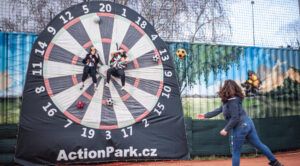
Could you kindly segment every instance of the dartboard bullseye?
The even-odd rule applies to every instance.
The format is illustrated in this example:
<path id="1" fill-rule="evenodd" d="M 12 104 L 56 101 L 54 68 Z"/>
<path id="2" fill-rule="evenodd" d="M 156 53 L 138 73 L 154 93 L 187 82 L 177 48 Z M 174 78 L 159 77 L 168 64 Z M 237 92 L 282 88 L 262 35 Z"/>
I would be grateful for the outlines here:
<path id="1" fill-rule="evenodd" d="M 160 55 L 151 38 L 151 34 L 147 34 L 143 29 L 146 22 L 141 23 L 140 26 L 134 21 L 121 15 L 109 13 L 96 12 L 74 17 L 59 29 L 50 42 L 45 54 L 43 64 L 43 74 L 45 86 L 48 94 L 54 103 L 62 113 L 70 119 L 82 125 L 98 129 L 108 129 L 121 128 L 136 123 L 149 114 L 155 106 L 161 94 L 164 78 L 163 72 L 164 68 L 162 63 L 159 58 Z M 110 68 L 109 63 L 112 53 L 117 51 L 120 48 L 127 52 L 128 59 L 128 63 L 125 69 L 125 86 L 123 91 L 121 88 L 121 83 L 120 78 L 114 76 L 109 86 L 105 86 L 106 78 L 106 72 Z M 96 91 L 93 87 L 92 78 L 88 78 L 83 89 L 79 89 L 82 84 L 83 65 L 82 61 L 88 53 L 91 47 L 95 47 L 100 57 L 97 76 L 97 86 Z M 75 105 L 80 101 L 86 104 L 84 108 L 80 109 Z M 109 105 L 105 102 L 109 99 L 113 99 L 113 104 Z M 157 60 L 153 61 L 154 56 Z"/>

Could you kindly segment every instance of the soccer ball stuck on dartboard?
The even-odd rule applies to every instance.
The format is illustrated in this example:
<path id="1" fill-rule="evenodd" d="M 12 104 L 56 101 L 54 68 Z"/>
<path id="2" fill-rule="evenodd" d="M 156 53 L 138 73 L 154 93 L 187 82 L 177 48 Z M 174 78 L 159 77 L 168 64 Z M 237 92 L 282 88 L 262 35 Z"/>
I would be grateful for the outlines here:
<path id="1" fill-rule="evenodd" d="M 76 104 L 77 109 L 83 109 L 85 105 L 86 104 L 82 101 L 78 101 Z"/>
<path id="2" fill-rule="evenodd" d="M 176 52 L 176 54 L 180 59 L 184 59 L 187 53 L 186 52 L 184 49 L 179 48 Z"/>
<path id="3" fill-rule="evenodd" d="M 158 62 L 160 58 L 159 57 L 158 55 L 154 55 L 152 58 L 152 59 L 154 62 Z"/>
<path id="4" fill-rule="evenodd" d="M 113 101 L 112 98 L 108 98 L 106 101 L 106 103 L 108 106 L 112 106 L 113 105 Z"/>

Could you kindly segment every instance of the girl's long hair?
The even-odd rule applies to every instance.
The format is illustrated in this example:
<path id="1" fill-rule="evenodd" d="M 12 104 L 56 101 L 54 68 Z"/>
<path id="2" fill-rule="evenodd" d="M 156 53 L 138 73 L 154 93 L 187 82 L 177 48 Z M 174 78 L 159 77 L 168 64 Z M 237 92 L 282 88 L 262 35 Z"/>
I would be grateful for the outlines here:
<path id="1" fill-rule="evenodd" d="M 224 83 L 224 84 L 220 89 L 218 93 L 218 94 L 224 104 L 226 102 L 229 101 L 227 100 L 233 97 L 240 97 L 242 100 L 244 97 L 244 95 L 242 89 L 240 87 L 235 81 L 231 80 L 226 80 Z"/>

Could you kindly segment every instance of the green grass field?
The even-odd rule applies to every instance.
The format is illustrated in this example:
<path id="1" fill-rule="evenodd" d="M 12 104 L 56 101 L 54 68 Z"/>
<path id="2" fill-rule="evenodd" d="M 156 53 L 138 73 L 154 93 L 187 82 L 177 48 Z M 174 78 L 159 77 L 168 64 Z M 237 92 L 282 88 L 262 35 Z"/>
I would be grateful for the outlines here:
<path id="1" fill-rule="evenodd" d="M 278 100 L 263 96 L 260 96 L 251 98 L 248 97 L 244 99 L 243 105 L 248 115 L 253 118 L 277 117 L 285 116 L 300 115 L 300 102 L 297 100 Z M 191 117 L 195 119 L 197 114 L 206 113 L 213 110 L 217 108 L 221 105 L 221 100 L 218 98 L 182 98 L 182 100 L 184 111 L 184 115 L 187 117 Z M 223 119 L 223 115 L 219 115 L 212 119 Z"/>

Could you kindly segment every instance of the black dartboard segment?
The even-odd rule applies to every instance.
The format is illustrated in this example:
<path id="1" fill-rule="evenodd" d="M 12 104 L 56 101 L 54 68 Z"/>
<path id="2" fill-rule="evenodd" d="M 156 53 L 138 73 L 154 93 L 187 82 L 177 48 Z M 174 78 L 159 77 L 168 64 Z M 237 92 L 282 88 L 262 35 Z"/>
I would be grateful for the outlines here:
<path id="1" fill-rule="evenodd" d="M 16 155 L 16 161 L 21 164 L 48 164 L 82 162 L 96 162 L 116 160 L 141 159 L 184 159 L 188 156 L 180 96 L 172 60 L 164 43 L 157 34 L 152 26 L 141 16 L 127 7 L 109 2 L 101 2 L 97 1 L 78 4 L 67 9 L 56 16 L 39 36 L 33 46 L 31 54 L 24 91 L 17 150 Z M 126 50 L 129 61 L 125 70 L 126 78 L 125 90 L 121 90 L 121 82 L 119 77 L 113 77 L 109 85 L 105 85 L 106 81 L 106 73 L 109 68 L 109 62 L 111 58 L 111 53 L 117 51 L 119 47 Z M 100 56 L 100 63 L 97 75 L 97 88 L 96 90 L 90 77 L 85 81 L 85 86 L 81 90 L 83 69 L 82 59 L 86 56 L 91 47 L 96 47 Z M 78 109 L 77 102 L 85 103 L 82 107 Z M 86 152 L 86 157 L 81 157 L 81 151 Z M 113 101 L 112 105 L 106 104 L 109 99 Z M 158 61 L 153 60 L 154 56 L 158 57 Z M 34 142 L 35 146 L 31 147 L 30 142 Z"/>

